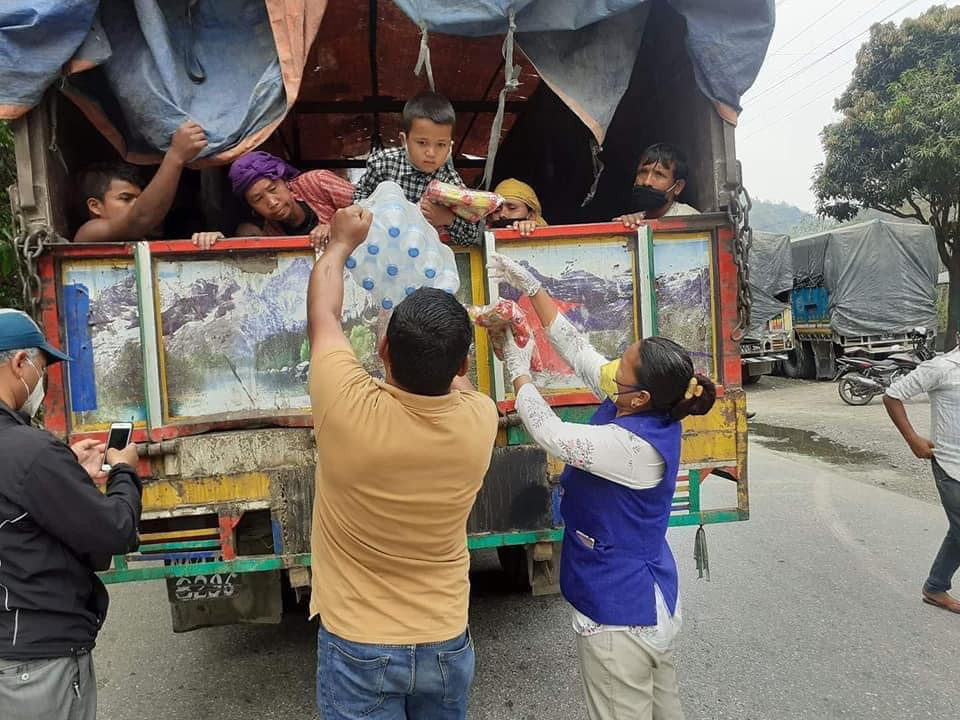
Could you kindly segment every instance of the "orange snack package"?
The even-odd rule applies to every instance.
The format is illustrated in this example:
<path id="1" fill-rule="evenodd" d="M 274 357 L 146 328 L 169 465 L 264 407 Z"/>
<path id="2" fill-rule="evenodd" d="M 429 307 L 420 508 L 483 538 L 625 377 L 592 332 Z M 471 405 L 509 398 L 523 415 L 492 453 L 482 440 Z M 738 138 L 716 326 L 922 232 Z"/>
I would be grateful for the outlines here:
<path id="1" fill-rule="evenodd" d="M 468 312 L 475 325 L 487 329 L 494 352 L 498 359 L 503 360 L 503 348 L 506 341 L 506 328 L 511 328 L 516 342 L 519 347 L 525 347 L 528 342 L 534 342 L 530 326 L 525 313 L 514 301 L 501 298 L 496 302 L 485 306 L 472 306 L 468 308 Z M 543 367 L 538 347 L 534 346 L 531 362 L 531 370 L 535 372 L 541 371 Z"/>
<path id="2" fill-rule="evenodd" d="M 433 180 L 427 186 L 424 197 L 450 209 L 459 217 L 471 223 L 476 223 L 497 209 L 503 203 L 503 198 L 495 193 L 475 190 Z"/>

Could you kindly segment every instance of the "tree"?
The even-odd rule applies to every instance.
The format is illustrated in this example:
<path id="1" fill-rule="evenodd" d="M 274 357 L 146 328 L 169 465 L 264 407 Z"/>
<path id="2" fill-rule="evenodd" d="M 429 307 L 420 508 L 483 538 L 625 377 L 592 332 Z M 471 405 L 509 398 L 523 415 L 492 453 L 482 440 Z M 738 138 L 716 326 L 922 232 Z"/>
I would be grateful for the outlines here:
<path id="1" fill-rule="evenodd" d="M 11 208 L 7 188 L 16 182 L 16 166 L 14 154 L 12 129 L 6 121 L 0 121 L 0 307 L 20 306 L 22 299 L 20 283 L 16 265 L 16 256 L 12 243 L 14 229 Z"/>
<path id="2" fill-rule="evenodd" d="M 941 259 L 950 274 L 947 347 L 953 347 L 953 333 L 960 318 L 960 155 L 960 7 L 935 6 L 919 18 L 906 20 L 898 27 L 891 23 L 871 27 L 870 38 L 859 51 L 851 83 L 834 105 L 844 117 L 821 132 L 826 161 L 817 166 L 814 181 L 818 213 L 845 221 L 867 207 L 904 219 L 913 219 L 933 226 Z"/>

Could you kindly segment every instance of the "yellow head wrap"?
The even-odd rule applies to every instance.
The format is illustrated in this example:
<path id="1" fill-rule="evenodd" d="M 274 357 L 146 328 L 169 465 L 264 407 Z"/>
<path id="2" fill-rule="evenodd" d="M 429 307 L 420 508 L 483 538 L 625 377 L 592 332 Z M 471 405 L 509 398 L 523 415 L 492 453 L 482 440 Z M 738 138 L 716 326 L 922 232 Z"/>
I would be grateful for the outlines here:
<path id="1" fill-rule="evenodd" d="M 494 190 L 495 193 L 507 199 L 523 202 L 536 214 L 536 222 L 539 227 L 548 225 L 542 216 L 542 207 L 538 198 L 535 192 L 531 186 L 519 180 L 511 178 L 504 180 L 498 184 Z"/>

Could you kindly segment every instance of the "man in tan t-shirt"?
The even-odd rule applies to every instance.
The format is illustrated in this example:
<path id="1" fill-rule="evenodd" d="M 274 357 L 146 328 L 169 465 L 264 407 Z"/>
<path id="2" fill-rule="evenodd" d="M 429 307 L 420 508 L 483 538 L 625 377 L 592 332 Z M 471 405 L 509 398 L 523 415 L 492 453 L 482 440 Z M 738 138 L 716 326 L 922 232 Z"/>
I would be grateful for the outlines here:
<path id="1" fill-rule="evenodd" d="M 438 290 L 420 289 L 395 307 L 379 349 L 387 380 L 381 383 L 362 368 L 342 330 L 343 268 L 347 257 L 365 238 L 371 222 L 370 212 L 355 206 L 337 211 L 331 223 L 331 242 L 313 270 L 308 291 L 308 330 L 311 346 L 310 391 L 318 454 L 312 533 L 312 615 L 319 615 L 317 701 L 323 720 L 351 720 L 374 715 L 379 720 L 464 718 L 474 667 L 473 645 L 467 627 L 469 590 L 466 521 L 490 463 L 497 427 L 497 411 L 491 399 L 474 391 L 466 377 L 472 328 L 466 312 L 453 296 Z"/>

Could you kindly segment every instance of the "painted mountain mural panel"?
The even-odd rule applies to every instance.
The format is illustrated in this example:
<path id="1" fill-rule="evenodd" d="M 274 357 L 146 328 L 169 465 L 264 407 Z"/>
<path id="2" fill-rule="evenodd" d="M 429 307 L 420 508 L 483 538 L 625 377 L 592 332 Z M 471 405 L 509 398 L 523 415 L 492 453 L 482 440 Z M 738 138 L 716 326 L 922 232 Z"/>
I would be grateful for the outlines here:
<path id="1" fill-rule="evenodd" d="M 655 239 L 653 252 L 658 334 L 676 341 L 690 353 L 697 371 L 716 377 L 714 358 L 715 346 L 712 316 L 713 299 L 710 244 L 708 239 Z"/>
<path id="2" fill-rule="evenodd" d="M 585 333 L 594 347 L 607 358 L 619 357 L 636 338 L 634 253 L 623 238 L 593 239 L 588 242 L 569 242 L 541 245 L 520 242 L 499 244 L 497 251 L 527 267 L 542 283 L 566 316 L 581 332 Z M 548 394 L 586 391 L 583 381 L 576 377 L 572 369 L 553 348 L 532 307 L 529 298 L 502 284 L 500 296 L 515 300 L 527 312 L 544 366 L 543 372 L 535 373 L 535 383 Z"/>
<path id="3" fill-rule="evenodd" d="M 64 264 L 62 274 L 64 308 L 63 312 L 67 333 L 67 350 L 76 361 L 68 366 L 73 426 L 78 429 L 92 428 L 113 422 L 143 422 L 146 418 L 139 316 L 134 265 L 130 261 L 76 261 Z"/>
<path id="4" fill-rule="evenodd" d="M 309 368 L 309 346 L 306 340 L 306 290 L 314 259 L 312 254 L 264 255 L 182 261 L 160 260 L 154 264 L 163 341 L 168 416 L 173 418 L 206 416 L 226 413 L 243 414 L 306 410 L 310 407 L 306 381 Z"/>

